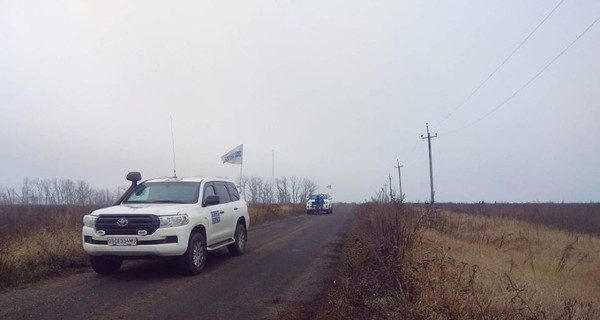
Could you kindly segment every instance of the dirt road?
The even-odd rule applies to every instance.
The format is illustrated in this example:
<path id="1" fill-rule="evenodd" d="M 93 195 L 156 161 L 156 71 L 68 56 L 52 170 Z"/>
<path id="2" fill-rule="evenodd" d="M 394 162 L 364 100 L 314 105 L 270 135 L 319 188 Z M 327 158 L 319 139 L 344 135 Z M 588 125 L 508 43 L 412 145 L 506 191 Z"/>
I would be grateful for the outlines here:
<path id="1" fill-rule="evenodd" d="M 211 253 L 205 269 L 199 276 L 181 276 L 172 260 L 127 261 L 118 274 L 110 276 L 100 276 L 91 271 L 64 277 L 51 279 L 22 288 L 0 294 L 0 319 L 252 319 L 272 317 L 285 308 L 288 302 L 309 302 L 323 289 L 323 280 L 332 274 L 343 237 L 354 214 L 351 206 L 339 206 L 333 215 L 302 215 L 267 223 L 250 229 L 246 255 L 238 257 L 229 256 L 226 250 Z"/>

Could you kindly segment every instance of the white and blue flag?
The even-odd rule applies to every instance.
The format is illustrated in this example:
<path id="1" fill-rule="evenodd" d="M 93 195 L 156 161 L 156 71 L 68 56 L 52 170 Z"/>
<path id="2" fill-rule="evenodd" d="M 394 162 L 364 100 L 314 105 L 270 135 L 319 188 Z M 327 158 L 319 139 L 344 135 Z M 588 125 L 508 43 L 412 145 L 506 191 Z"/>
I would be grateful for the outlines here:
<path id="1" fill-rule="evenodd" d="M 243 160 L 243 144 L 241 144 L 227 153 L 221 157 L 223 163 L 242 164 Z"/>

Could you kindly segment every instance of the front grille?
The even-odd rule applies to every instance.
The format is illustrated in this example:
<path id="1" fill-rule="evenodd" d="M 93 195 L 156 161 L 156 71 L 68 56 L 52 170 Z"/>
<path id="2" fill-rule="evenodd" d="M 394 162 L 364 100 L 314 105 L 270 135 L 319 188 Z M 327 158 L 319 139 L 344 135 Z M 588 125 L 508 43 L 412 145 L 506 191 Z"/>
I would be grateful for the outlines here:
<path id="1" fill-rule="evenodd" d="M 138 231 L 145 230 L 149 236 L 154 233 L 160 226 L 160 221 L 158 217 L 154 215 L 100 215 L 96 221 L 95 226 L 96 230 L 104 230 L 106 235 L 138 235 Z M 119 220 L 123 221 L 125 220 L 128 222 L 123 226 L 119 225 Z"/>

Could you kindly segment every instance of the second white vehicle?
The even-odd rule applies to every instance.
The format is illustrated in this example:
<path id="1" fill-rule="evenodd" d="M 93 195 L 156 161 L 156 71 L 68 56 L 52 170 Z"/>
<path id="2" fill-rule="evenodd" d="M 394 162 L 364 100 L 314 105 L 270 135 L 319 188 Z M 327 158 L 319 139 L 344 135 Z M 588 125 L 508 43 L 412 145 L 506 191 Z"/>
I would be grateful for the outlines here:
<path id="1" fill-rule="evenodd" d="M 89 254 L 92 267 L 98 274 L 110 274 L 118 271 L 124 259 L 150 256 L 177 257 L 181 269 L 189 274 L 197 274 L 204 268 L 208 252 L 226 247 L 232 255 L 242 255 L 245 250 L 250 222 L 246 203 L 239 193 L 233 181 L 217 178 L 164 178 L 148 180 L 138 184 L 142 176 L 137 172 L 131 172 L 126 178 L 132 182 L 131 186 L 114 206 L 97 210 L 84 217 L 82 233 L 83 248 Z"/>
<path id="2" fill-rule="evenodd" d="M 317 194 L 313 194 L 307 197 L 306 206 L 306 213 L 309 214 L 319 214 L 319 213 L 323 212 L 327 214 L 331 214 L 333 211 L 333 200 L 330 194 L 324 193 L 319 193 Z M 315 203 L 315 199 L 317 195 L 321 195 L 323 199 L 323 205 L 320 211 L 322 211 L 321 212 L 317 212 Z"/>

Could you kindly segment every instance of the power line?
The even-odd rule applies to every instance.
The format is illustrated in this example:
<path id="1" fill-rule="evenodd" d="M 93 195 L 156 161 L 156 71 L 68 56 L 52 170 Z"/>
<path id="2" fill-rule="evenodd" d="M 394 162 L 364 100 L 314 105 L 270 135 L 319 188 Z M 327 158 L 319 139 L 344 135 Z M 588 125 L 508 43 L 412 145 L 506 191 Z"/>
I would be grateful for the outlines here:
<path id="1" fill-rule="evenodd" d="M 455 112 L 466 104 L 494 75 L 497 71 L 505 65 L 511 58 L 529 39 L 545 22 L 556 10 L 565 0 L 561 0 L 545 17 L 520 43 L 493 71 L 489 76 L 485 79 L 470 93 L 468 97 L 464 100 L 439 122 L 435 124 L 432 128 L 433 129 L 440 125 L 452 116 Z"/>
<path id="2" fill-rule="evenodd" d="M 528 86 L 544 72 L 557 60 L 570 48 L 589 30 L 600 20 L 600 16 L 599 16 L 584 30 L 566 47 L 536 74 L 531 78 L 522 86 L 518 89 L 510 96 L 487 113 L 483 116 L 465 126 L 461 129 L 465 129 L 486 118 L 493 113 L 503 106 L 515 97 L 519 93 Z"/>

